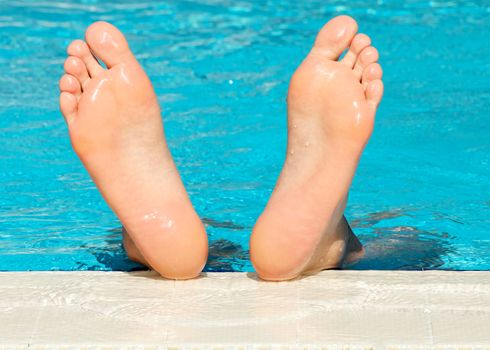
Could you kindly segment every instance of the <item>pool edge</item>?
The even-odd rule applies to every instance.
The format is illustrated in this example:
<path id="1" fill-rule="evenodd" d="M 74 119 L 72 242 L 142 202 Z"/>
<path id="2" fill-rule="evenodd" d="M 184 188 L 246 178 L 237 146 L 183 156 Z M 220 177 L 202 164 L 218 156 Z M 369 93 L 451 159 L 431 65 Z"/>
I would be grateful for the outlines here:
<path id="1" fill-rule="evenodd" d="M 245 348 L 249 349 L 278 348 L 350 348 L 354 349 L 385 348 L 490 348 L 490 272 L 484 271 L 325 271 L 317 275 L 290 282 L 263 282 L 251 273 L 204 273 L 202 277 L 187 281 L 162 280 L 156 273 L 144 271 L 136 272 L 0 272 L 0 348 L 59 348 L 64 347 L 87 348 L 133 348 L 140 345 L 143 349 L 214 348 Z"/>

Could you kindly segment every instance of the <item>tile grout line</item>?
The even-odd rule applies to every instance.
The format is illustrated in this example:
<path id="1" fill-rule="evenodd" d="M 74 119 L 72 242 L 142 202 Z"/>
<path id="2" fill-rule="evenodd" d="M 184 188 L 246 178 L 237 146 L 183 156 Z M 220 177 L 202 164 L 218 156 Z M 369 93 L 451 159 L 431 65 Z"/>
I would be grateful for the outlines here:
<path id="1" fill-rule="evenodd" d="M 423 311 L 427 316 L 428 320 L 428 326 L 429 330 L 430 342 L 431 346 L 434 346 L 434 337 L 433 333 L 432 316 L 432 310 L 431 306 L 430 295 L 427 293 L 424 294 L 426 302 L 426 306 Z"/>
<path id="2" fill-rule="evenodd" d="M 166 325 L 165 330 L 164 341 L 163 339 L 164 344 L 162 345 L 166 346 L 168 345 L 169 331 L 169 327 L 170 326 Z M 173 280 L 172 285 L 172 293 L 170 299 L 173 302 L 175 300 L 176 288 L 176 282 L 177 281 Z"/>
<path id="3" fill-rule="evenodd" d="M 297 309 L 296 326 L 296 346 L 300 347 L 298 346 L 302 345 L 300 343 L 300 322 L 301 314 L 300 310 L 301 310 L 299 305 L 301 304 L 300 301 L 300 291 L 301 279 L 297 285 L 296 283 L 296 305 Z"/>
<path id="4" fill-rule="evenodd" d="M 29 339 L 27 343 L 27 348 L 30 348 L 33 344 L 33 340 L 35 333 L 36 332 L 37 332 L 42 311 L 43 307 L 43 305 L 40 305 L 37 313 L 35 322 L 32 330 L 30 333 Z"/>

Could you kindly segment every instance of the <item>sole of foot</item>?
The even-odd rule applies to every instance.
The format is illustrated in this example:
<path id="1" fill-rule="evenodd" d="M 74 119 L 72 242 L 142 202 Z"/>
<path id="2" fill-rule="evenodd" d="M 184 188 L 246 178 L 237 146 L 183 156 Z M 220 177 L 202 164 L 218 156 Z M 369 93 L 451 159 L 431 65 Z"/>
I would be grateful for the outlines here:
<path id="1" fill-rule="evenodd" d="M 65 73 L 60 80 L 60 108 L 68 126 L 72 146 L 108 204 L 119 218 L 125 229 L 124 245 L 132 259 L 145 264 L 157 271 L 164 277 L 174 279 L 186 279 L 198 276 L 207 261 L 208 245 L 204 226 L 192 206 L 166 143 L 159 104 L 151 82 L 130 50 L 126 39 L 118 29 L 106 22 L 96 22 L 87 29 L 85 39 L 72 41 L 67 50 L 68 56 L 64 65 Z M 99 61 L 103 62 L 107 68 L 102 67 Z"/>
<path id="2" fill-rule="evenodd" d="M 266 280 L 287 280 L 303 275 L 312 274 L 324 269 L 337 268 L 360 259 L 364 253 L 361 243 L 353 233 L 343 215 L 347 201 L 348 191 L 363 150 L 372 132 L 377 108 L 383 93 L 382 70 L 378 62 L 378 52 L 371 44 L 371 40 L 367 35 L 358 33 L 358 26 L 355 20 L 347 16 L 339 16 L 328 22 L 320 31 L 310 52 L 295 72 L 290 83 L 288 95 L 288 139 L 286 160 L 272 195 L 264 211 L 254 227 L 250 242 L 250 251 L 252 262 L 259 276 Z M 338 58 L 345 52 L 343 59 Z"/>

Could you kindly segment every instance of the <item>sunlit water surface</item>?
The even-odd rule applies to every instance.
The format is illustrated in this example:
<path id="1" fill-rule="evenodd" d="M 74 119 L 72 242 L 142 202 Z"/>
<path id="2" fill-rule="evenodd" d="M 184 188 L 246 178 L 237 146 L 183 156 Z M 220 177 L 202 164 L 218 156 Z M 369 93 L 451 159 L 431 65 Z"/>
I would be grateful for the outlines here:
<path id="1" fill-rule="evenodd" d="M 486 1 L 285 1 L 167 1 L 163 3 L 139 0 L 114 3 L 107 1 L 62 2 L 44 1 L 0 1 L 0 270 L 130 270 L 143 268 L 127 259 L 122 248 L 120 226 L 71 149 L 66 128 L 57 108 L 57 81 L 62 71 L 65 49 L 70 40 L 83 37 L 84 28 L 97 19 L 109 21 L 120 27 L 152 80 L 163 108 L 166 131 L 170 146 L 195 207 L 206 224 L 212 249 L 206 271 L 253 271 L 248 259 L 248 241 L 252 226 L 265 205 L 284 161 L 286 138 L 286 92 L 290 76 L 309 49 L 318 30 L 330 18 L 343 12 L 358 19 L 362 31 L 370 34 L 381 54 L 386 94 L 378 115 L 374 135 L 364 154 L 351 191 L 347 216 L 367 249 L 367 256 L 354 269 L 490 269 L 489 175 L 490 145 L 489 117 L 490 69 L 490 10 Z"/>

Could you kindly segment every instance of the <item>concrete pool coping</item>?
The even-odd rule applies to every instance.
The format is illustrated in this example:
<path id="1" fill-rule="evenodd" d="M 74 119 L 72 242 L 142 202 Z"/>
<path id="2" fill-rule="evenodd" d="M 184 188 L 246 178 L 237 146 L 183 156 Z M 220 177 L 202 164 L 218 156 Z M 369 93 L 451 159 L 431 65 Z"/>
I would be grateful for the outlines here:
<path id="1" fill-rule="evenodd" d="M 200 349 L 394 349 L 462 348 L 490 349 L 490 272 L 406 271 L 324 271 L 317 275 L 289 282 L 263 282 L 251 273 L 203 273 L 200 278 L 187 281 L 173 281 L 160 278 L 153 272 L 0 272 L 0 348 L 39 349 L 79 348 Z"/>

